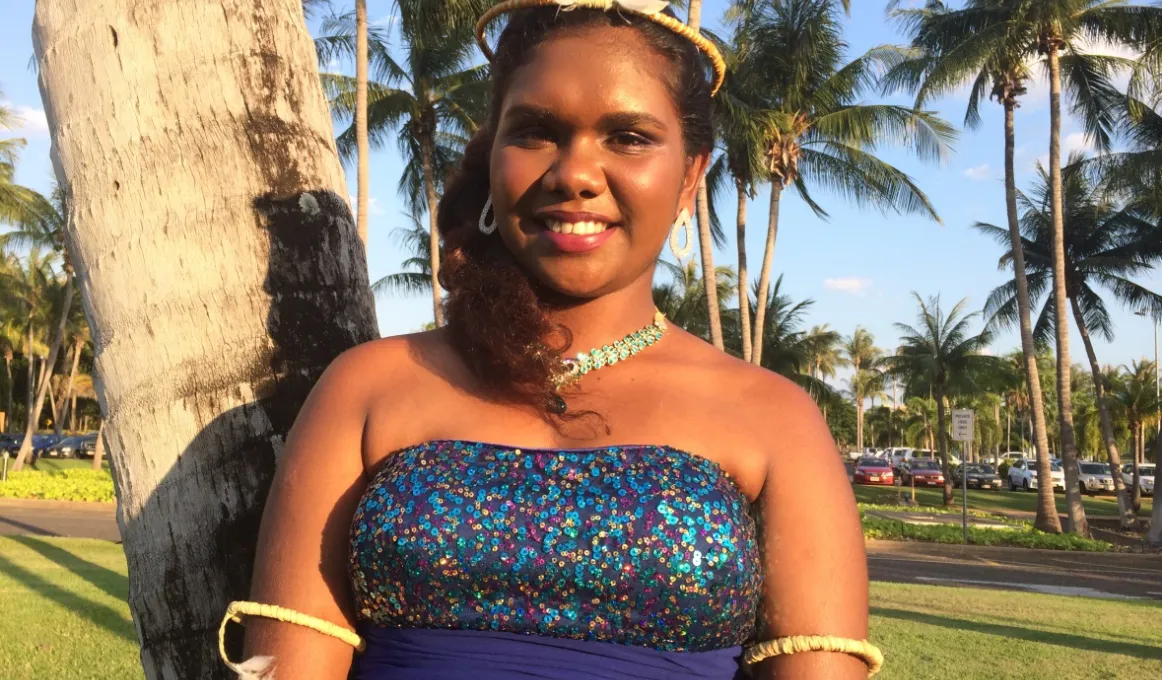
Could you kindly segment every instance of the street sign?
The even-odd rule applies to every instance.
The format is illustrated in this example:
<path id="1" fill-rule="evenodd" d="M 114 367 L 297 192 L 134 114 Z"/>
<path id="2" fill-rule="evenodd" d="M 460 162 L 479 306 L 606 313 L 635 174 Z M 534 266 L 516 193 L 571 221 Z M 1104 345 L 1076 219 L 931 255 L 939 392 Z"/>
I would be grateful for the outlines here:
<path id="1" fill-rule="evenodd" d="M 967 409 L 957 409 L 952 411 L 952 439 L 956 441 L 965 442 L 971 442 L 974 438 L 974 411 Z"/>

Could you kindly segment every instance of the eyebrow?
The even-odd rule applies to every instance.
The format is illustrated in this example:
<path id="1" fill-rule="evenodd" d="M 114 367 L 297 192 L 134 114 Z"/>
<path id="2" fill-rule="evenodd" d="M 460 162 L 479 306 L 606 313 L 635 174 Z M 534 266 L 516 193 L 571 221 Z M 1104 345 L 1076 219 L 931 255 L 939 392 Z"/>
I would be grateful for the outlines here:
<path id="1" fill-rule="evenodd" d="M 621 111 L 603 115 L 599 123 L 602 128 L 609 129 L 644 126 L 665 130 L 666 126 L 660 119 L 646 112 L 630 111 Z M 560 120 L 548 109 L 532 105 L 519 104 L 511 107 L 505 112 L 505 116 L 519 119 L 524 121 L 549 124 Z"/>

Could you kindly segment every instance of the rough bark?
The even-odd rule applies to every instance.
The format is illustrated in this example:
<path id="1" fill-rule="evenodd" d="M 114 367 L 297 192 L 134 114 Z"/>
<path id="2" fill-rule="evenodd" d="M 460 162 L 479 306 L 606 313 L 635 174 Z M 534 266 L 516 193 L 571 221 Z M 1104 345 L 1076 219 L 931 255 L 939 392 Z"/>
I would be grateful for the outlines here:
<path id="1" fill-rule="evenodd" d="M 772 182 L 768 222 L 768 229 L 759 281 L 752 349 L 752 363 L 760 366 L 763 346 L 763 333 L 766 322 L 765 318 L 774 251 L 779 225 L 779 207 L 783 185 L 777 180 Z"/>
<path id="2" fill-rule="evenodd" d="M 1071 386 L 1072 366 L 1070 358 L 1067 288 L 1065 266 L 1064 226 L 1060 148 L 1061 108 L 1061 82 L 1058 46 L 1052 43 L 1047 50 L 1050 75 L 1050 148 L 1049 152 L 1051 207 L 1053 227 L 1053 289 L 1055 321 L 1059 423 L 1061 434 L 1061 454 L 1064 470 L 1065 491 L 1070 532 L 1088 537 L 1088 525 L 1078 486 L 1078 463 L 1072 409 Z"/>
<path id="3" fill-rule="evenodd" d="M 750 361 L 752 353 L 751 324 L 749 301 L 749 278 L 747 264 L 745 236 L 746 230 L 746 215 L 748 195 L 744 186 L 740 183 L 736 183 L 737 197 L 737 227 L 738 273 L 738 292 L 741 342 L 744 361 Z"/>
<path id="4" fill-rule="evenodd" d="M 1099 414 L 1100 426 L 1113 479 L 1118 506 L 1121 528 L 1131 528 L 1137 523 L 1121 473 L 1121 463 L 1113 429 L 1105 383 L 1087 326 L 1076 298 L 1071 296 L 1070 301 L 1074 318 L 1083 342 L 1090 365 L 1095 387 L 1095 393 Z M 1132 428 L 1132 437 L 1138 436 L 1140 428 Z"/>
<path id="5" fill-rule="evenodd" d="M 1029 295 L 1024 255 L 1019 225 L 1014 164 L 1015 148 L 1015 103 L 1010 97 L 1003 100 L 1005 119 L 1005 185 L 1006 209 L 1017 292 L 1020 334 L 1027 389 L 1029 393 L 1038 480 L 1038 500 L 1034 526 L 1043 531 L 1060 534 L 1061 527 L 1056 505 L 1051 477 L 1048 440 L 1043 398 L 1031 322 L 1031 303 Z"/>
<path id="6" fill-rule="evenodd" d="M 440 248 L 439 235 L 437 224 L 437 206 L 438 200 L 433 176 L 434 172 L 433 149 L 434 141 L 426 134 L 420 139 L 426 197 L 428 208 L 429 221 L 431 286 L 432 290 L 434 322 L 437 328 L 444 325 L 444 319 L 442 301 L 442 290 L 439 283 L 440 255 Z"/>
<path id="7" fill-rule="evenodd" d="M 709 212 L 708 193 L 705 178 L 702 178 L 699 183 L 696 199 L 696 213 L 698 225 L 699 247 L 708 317 L 708 324 L 711 343 L 720 350 L 724 350 L 724 344 L 717 288 L 716 269 L 713 256 L 713 245 Z M 696 32 L 701 31 L 701 0 L 690 0 L 687 26 Z"/>
<path id="8" fill-rule="evenodd" d="M 366 0 L 355 0 L 356 38 L 356 105 L 354 121 L 357 151 L 357 232 L 366 252 L 368 239 L 369 201 L 369 164 L 368 113 L 368 45 Z"/>
<path id="9" fill-rule="evenodd" d="M 94 341 L 96 387 L 118 500 L 117 519 L 128 564 L 130 608 L 139 638 L 146 679 L 226 679 L 231 675 L 218 658 L 216 632 L 227 601 L 247 597 L 262 507 L 287 433 L 306 395 L 326 366 L 342 351 L 377 335 L 365 256 L 349 207 L 313 49 L 298 0 L 172 2 L 165 0 L 40 0 L 36 6 L 33 35 L 57 178 L 70 200 L 66 241 Z M 241 635 L 234 630 L 228 648 L 237 656 Z"/>

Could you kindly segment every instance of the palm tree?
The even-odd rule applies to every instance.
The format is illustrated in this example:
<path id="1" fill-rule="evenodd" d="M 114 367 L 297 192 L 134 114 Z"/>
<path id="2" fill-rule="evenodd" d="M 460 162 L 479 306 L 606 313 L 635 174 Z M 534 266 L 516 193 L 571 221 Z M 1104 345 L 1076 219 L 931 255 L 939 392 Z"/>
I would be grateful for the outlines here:
<path id="1" fill-rule="evenodd" d="M 390 140 L 396 141 L 405 166 L 398 189 L 411 213 L 428 213 L 431 264 L 430 271 L 435 324 L 443 325 L 442 295 L 438 280 L 440 252 L 436 208 L 443 180 L 458 160 L 466 139 L 477 130 L 483 118 L 488 85 L 486 67 L 470 65 L 475 48 L 470 32 L 463 25 L 459 28 L 440 27 L 438 35 L 417 2 L 397 2 L 400 13 L 400 29 L 405 55 L 400 63 L 391 56 L 379 35 L 368 33 L 370 64 L 377 78 L 368 84 L 368 126 L 369 146 L 378 147 Z M 334 113 L 341 120 L 353 119 L 357 105 L 355 95 L 356 83 L 348 77 L 331 74 L 324 77 Z M 352 125 L 339 135 L 337 142 L 341 156 L 348 158 L 357 151 L 357 130 Z M 343 18 L 339 18 L 335 32 L 341 34 Z M 425 5 L 425 9 L 434 12 L 441 8 Z"/>
<path id="2" fill-rule="evenodd" d="M 969 324 L 978 314 L 964 314 L 966 300 L 960 300 L 946 315 L 937 296 L 926 301 L 913 292 L 919 306 L 918 328 L 904 324 L 895 324 L 902 334 L 901 345 L 895 354 L 884 358 L 882 362 L 889 372 L 905 381 L 914 393 L 919 385 L 927 386 L 931 391 L 937 407 L 937 424 L 938 442 L 945 477 L 944 504 L 951 505 L 953 499 L 948 456 L 946 417 L 946 398 L 953 395 L 971 393 L 979 389 L 980 379 L 996 359 L 982 354 L 991 340 L 991 335 L 987 328 L 977 335 L 970 335 Z"/>
<path id="3" fill-rule="evenodd" d="M 35 192 L 25 187 L 15 184 L 15 170 L 21 149 L 25 146 L 25 140 L 21 138 L 0 139 L 0 223 L 16 223 L 26 218 L 29 209 L 36 199 Z M 16 127 L 20 120 L 9 107 L 0 104 L 0 130 L 8 130 Z M 4 92 L 0 91 L 0 102 L 3 101 Z"/>
<path id="4" fill-rule="evenodd" d="M 1015 253 L 1013 265 L 1016 281 L 1018 316 L 1026 384 L 1030 395 L 1033 441 L 1037 452 L 1039 483 L 1036 528 L 1055 533 L 1061 531 L 1050 478 L 1048 435 L 1030 321 L 1030 304 L 1023 255 L 1018 246 L 1020 242 L 1014 165 L 1015 147 L 1015 112 L 1030 76 L 1026 63 L 1026 45 L 1009 37 L 1001 27 L 986 31 L 977 30 L 973 23 L 964 21 L 964 16 L 973 10 L 950 11 L 940 0 L 929 0 L 923 8 L 898 9 L 898 0 L 893 0 L 888 11 L 904 23 L 916 53 L 907 61 L 898 65 L 884 78 L 885 90 L 901 88 L 916 92 L 915 107 L 920 108 L 930 100 L 951 93 L 970 81 L 972 85 L 964 122 L 966 128 L 975 129 L 980 125 L 979 105 L 986 95 L 1003 106 L 1004 114 L 1004 160 L 1006 209 L 1011 247 Z"/>
<path id="5" fill-rule="evenodd" d="M 937 405 L 933 399 L 922 397 L 909 397 L 905 403 L 906 415 L 905 427 L 912 441 L 919 441 L 919 435 L 923 434 L 926 449 L 930 451 L 935 450 L 934 437 L 934 427 L 937 416 Z"/>
<path id="6" fill-rule="evenodd" d="M 704 177 L 699 184 L 696 202 L 700 254 L 703 272 L 717 272 L 713 259 L 713 244 L 707 183 Z M 720 307 L 716 286 L 704 287 L 705 301 L 707 312 L 709 338 L 713 345 L 720 350 L 724 349 L 724 345 Z M 690 0 L 689 4 L 687 24 L 692 31 L 701 32 L 701 0 Z M 741 278 L 740 290 L 745 290 L 745 278 Z M 740 305 L 740 309 L 746 309 L 745 305 Z"/>
<path id="7" fill-rule="evenodd" d="M 1063 173 L 1063 202 L 1065 233 L 1065 264 L 1066 294 L 1089 360 L 1102 435 L 1115 483 L 1123 527 L 1134 522 L 1125 488 L 1120 479 L 1121 464 L 1111 420 L 1105 381 L 1090 336 L 1094 331 L 1108 340 L 1113 340 L 1113 326 L 1104 302 L 1095 287 L 1102 287 L 1117 300 L 1137 310 L 1155 313 L 1162 309 L 1162 297 L 1133 281 L 1134 277 L 1148 274 L 1162 257 L 1154 225 L 1144 219 L 1134 207 L 1122 208 L 1109 201 L 1086 171 L 1080 155 L 1074 155 Z M 1053 277 L 1054 245 L 1050 175 L 1041 167 L 1040 177 L 1029 196 L 1022 195 L 1022 248 L 1028 269 L 1031 300 L 1038 300 L 1047 290 Z M 1011 323 L 1013 312 L 1013 287 L 1011 281 L 992 292 L 986 310 L 1005 323 Z M 1047 297 L 1034 330 L 1035 340 L 1046 342 L 1057 320 L 1053 307 L 1057 300 Z M 977 228 L 1003 242 L 1007 242 L 997 226 L 978 223 Z M 1010 252 L 1002 256 L 1002 267 L 1010 260 Z"/>
<path id="8" fill-rule="evenodd" d="M 911 144 L 922 159 L 941 158 L 956 135 L 952 127 L 932 113 L 895 105 L 862 103 L 861 98 L 876 86 L 878 74 L 903 60 L 907 53 L 892 47 L 878 47 L 844 65 L 846 44 L 841 38 L 840 4 L 831 0 L 765 0 L 747 3 L 747 11 L 737 13 L 747 32 L 754 35 L 754 47 L 750 54 L 753 72 L 763 74 L 763 86 L 752 88 L 753 107 L 767 110 L 766 148 L 771 192 L 767 235 L 759 284 L 759 299 L 767 295 L 779 222 L 782 191 L 792 185 L 819 217 L 828 215 L 809 193 L 810 184 L 839 194 L 862 206 L 873 206 L 885 212 L 922 214 L 938 220 L 935 210 L 911 178 L 870 152 L 887 143 Z M 760 305 L 755 321 L 752 363 L 762 364 L 763 309 Z"/>
<path id="9" fill-rule="evenodd" d="M 863 368 L 855 370 L 849 379 L 849 388 L 848 393 L 855 405 L 857 421 L 856 426 L 857 449 L 863 452 L 865 436 L 865 403 L 883 394 L 886 375 L 878 369 L 874 368 Z"/>
<path id="10" fill-rule="evenodd" d="M 857 326 L 852 335 L 844 340 L 843 350 L 846 355 L 846 361 L 852 366 L 855 376 L 859 376 L 861 369 L 873 367 L 884 353 L 874 345 L 874 336 L 864 328 Z M 863 436 L 863 398 L 856 398 L 855 406 L 857 413 L 857 449 L 862 451 L 864 447 Z M 853 387 L 857 379 L 853 377 Z"/>
<path id="11" fill-rule="evenodd" d="M 1140 458 L 1144 458 L 1146 430 L 1156 420 L 1159 404 L 1155 387 L 1155 365 L 1153 361 L 1143 360 L 1139 362 L 1132 362 L 1129 367 L 1123 366 L 1114 379 L 1110 381 L 1112 397 L 1124 410 L 1129 425 L 1132 463 L 1132 486 L 1130 504 L 1135 517 L 1141 506 L 1141 495 L 1139 471 L 1138 467 Z M 1115 477 L 1121 477 L 1121 469 L 1114 473 Z"/>
<path id="12" fill-rule="evenodd" d="M 431 243 L 428 230 L 420 223 L 420 216 L 413 214 L 406 214 L 412 225 L 405 227 L 398 227 L 392 230 L 392 239 L 410 255 L 401 264 L 401 271 L 386 275 L 373 283 L 371 287 L 376 296 L 390 295 L 394 294 L 409 295 L 429 292 L 431 287 L 430 267 L 431 263 L 430 251 Z"/>
<path id="13" fill-rule="evenodd" d="M 653 288 L 653 298 L 658 309 L 672 322 L 688 332 L 704 339 L 709 339 L 710 323 L 704 303 L 706 296 L 704 280 L 699 276 L 699 270 L 691 260 L 682 267 L 664 263 L 660 263 L 670 274 L 671 282 L 655 284 Z M 725 266 L 717 268 L 716 300 L 727 299 L 734 294 L 737 283 L 733 270 Z"/>

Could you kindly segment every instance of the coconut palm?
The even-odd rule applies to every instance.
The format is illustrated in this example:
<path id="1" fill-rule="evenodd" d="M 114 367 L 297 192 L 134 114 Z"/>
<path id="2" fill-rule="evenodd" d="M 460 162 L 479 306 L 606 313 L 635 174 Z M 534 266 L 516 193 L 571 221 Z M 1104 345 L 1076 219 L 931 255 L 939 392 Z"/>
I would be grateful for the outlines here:
<path id="1" fill-rule="evenodd" d="M 698 228 L 700 257 L 703 272 L 717 271 L 713 258 L 713 241 L 707 184 L 706 180 L 702 179 L 699 184 L 696 200 L 696 208 Z M 724 343 L 720 305 L 716 287 L 704 287 L 705 303 L 707 314 L 709 337 L 712 344 L 719 349 L 724 349 Z M 701 32 L 701 0 L 689 1 L 687 24 L 692 31 Z M 745 292 L 746 280 L 744 275 L 738 288 Z M 739 308 L 745 312 L 747 305 L 740 304 Z"/>
<path id="2" fill-rule="evenodd" d="M 25 144 L 25 140 L 21 138 L 0 139 L 0 223 L 12 224 L 24 220 L 30 207 L 36 200 L 35 192 L 25 187 L 15 184 L 15 170 L 19 155 Z M 20 118 L 7 106 L 0 104 L 0 130 L 9 130 L 15 128 L 20 122 Z M 0 102 L 3 102 L 3 92 L 0 90 Z"/>
<path id="3" fill-rule="evenodd" d="M 763 74 L 762 86 L 753 88 L 753 107 L 767 110 L 766 148 L 771 189 L 767 236 L 759 282 L 759 298 L 763 299 L 769 286 L 783 190 L 792 185 L 818 216 L 828 215 L 812 197 L 808 187 L 826 189 L 862 205 L 890 213 L 916 213 L 939 219 L 927 198 L 907 175 L 871 153 L 886 144 L 910 145 L 923 160 L 942 157 L 955 135 L 953 128 L 932 113 L 895 105 L 863 103 L 863 97 L 876 88 L 879 74 L 903 60 L 907 52 L 891 47 L 878 47 L 845 64 L 843 55 L 847 47 L 841 36 L 840 4 L 831 0 L 766 0 L 743 3 L 747 9 L 736 13 L 755 45 L 749 56 L 755 73 Z M 763 309 L 760 305 L 755 321 L 752 363 L 762 364 Z"/>
<path id="4" fill-rule="evenodd" d="M 934 430 L 937 417 L 937 405 L 933 399 L 922 397 L 911 397 L 906 400 L 905 405 L 906 412 L 905 429 L 911 442 L 919 447 L 919 441 L 923 441 L 923 447 L 930 451 L 935 450 L 934 437 Z"/>
<path id="5" fill-rule="evenodd" d="M 1138 467 L 1140 459 L 1144 459 L 1146 436 L 1146 430 L 1154 424 L 1160 406 L 1155 387 L 1155 364 L 1151 360 L 1133 361 L 1128 367 L 1124 366 L 1114 380 L 1110 381 L 1112 397 L 1124 410 L 1129 425 L 1132 463 L 1132 480 L 1131 499 L 1132 511 L 1136 514 L 1140 510 L 1141 502 L 1140 480 Z M 1122 471 L 1118 470 L 1114 476 L 1120 476 Z"/>
<path id="6" fill-rule="evenodd" d="M 1023 256 L 1018 246 L 1020 241 L 1014 165 L 1015 147 L 1015 111 L 1031 74 L 1027 65 L 1027 43 L 1009 36 L 1000 25 L 983 32 L 964 16 L 972 17 L 973 7 L 952 11 L 941 0 L 929 0 L 923 8 L 899 9 L 896 1 L 889 4 L 889 12 L 904 24 L 915 52 L 910 59 L 896 66 L 884 79 L 885 90 L 904 89 L 916 92 L 915 107 L 922 107 L 930 100 L 952 93 L 967 83 L 972 83 L 964 122 L 966 128 L 975 129 L 980 125 L 979 105 L 986 95 L 1000 104 L 1004 111 L 1004 162 L 1006 207 L 1011 246 L 1015 252 L 1014 267 L 1025 378 L 1031 398 L 1033 439 L 1038 455 L 1038 502 L 1035 526 L 1046 531 L 1059 532 L 1060 528 L 1050 477 L 1048 434 L 1030 323 L 1030 307 Z"/>
<path id="7" fill-rule="evenodd" d="M 1081 155 L 1074 155 L 1063 173 L 1063 202 L 1065 233 L 1065 266 L 1066 294 L 1089 360 L 1102 435 L 1115 483 L 1123 524 L 1127 526 L 1134 522 L 1125 489 L 1120 480 L 1120 461 L 1105 392 L 1107 388 L 1091 338 L 1091 333 L 1097 333 L 1107 340 L 1113 340 L 1113 325 L 1098 287 L 1135 311 L 1162 312 L 1162 297 L 1133 280 L 1147 274 L 1162 258 L 1155 227 L 1134 207 L 1121 207 L 1111 202 L 1084 168 Z M 1048 291 L 1053 276 L 1054 244 L 1050 176 L 1043 168 L 1029 196 L 1021 195 L 1022 212 L 1023 252 L 1028 268 L 1029 292 L 1034 302 Z M 995 289 L 985 310 L 1003 323 L 1011 323 L 1014 312 L 1013 281 Z M 1035 340 L 1047 342 L 1057 320 L 1053 307 L 1057 299 L 1047 296 L 1033 332 Z M 995 225 L 978 224 L 977 228 L 1004 243 L 1008 240 Z M 1009 264 L 1010 254 L 1002 256 L 1002 266 Z"/>
<path id="8" fill-rule="evenodd" d="M 946 397 L 970 393 L 979 389 L 982 378 L 996 360 L 992 357 L 982 354 L 991 340 L 991 334 L 987 328 L 976 335 L 970 335 L 969 324 L 978 314 L 964 312 L 966 301 L 962 300 L 945 313 L 938 296 L 924 300 L 913 292 L 919 306 L 918 325 L 895 324 L 902 334 L 900 346 L 896 353 L 881 360 L 886 369 L 909 385 L 911 393 L 920 385 L 928 387 L 937 406 L 937 438 L 945 476 L 944 505 L 952 505 L 951 477 L 948 461 L 948 434 L 946 424 Z"/>
<path id="9" fill-rule="evenodd" d="M 430 273 L 435 324 L 443 325 L 442 297 L 438 280 L 440 255 L 436 208 L 443 180 L 459 159 L 464 143 L 483 119 L 488 85 L 486 68 L 482 65 L 471 66 L 475 48 L 469 29 L 441 26 L 438 36 L 429 24 L 432 17 L 423 13 L 416 2 L 398 2 L 404 57 L 399 62 L 392 57 L 378 35 L 369 33 L 368 40 L 374 79 L 368 83 L 368 135 L 371 148 L 395 140 L 405 165 L 398 189 L 411 213 L 428 213 L 431 264 Z M 324 78 L 334 113 L 341 122 L 353 119 L 357 108 L 355 79 L 332 74 Z M 336 139 L 341 156 L 349 159 L 358 149 L 356 130 L 352 124 Z M 441 11 L 446 3 L 425 4 L 426 11 Z"/>
<path id="10" fill-rule="evenodd" d="M 854 403 L 856 412 L 856 427 L 857 449 L 863 452 L 864 448 L 866 418 L 865 417 L 865 404 L 869 401 L 874 402 L 875 398 L 884 395 L 884 388 L 886 376 L 878 367 L 856 369 L 849 378 L 848 395 Z"/>
<path id="11" fill-rule="evenodd" d="M 849 363 L 843 352 L 842 345 L 843 340 L 838 334 L 831 330 L 828 324 L 812 326 L 808 335 L 819 339 L 813 346 L 810 358 L 810 368 L 811 374 L 815 379 L 824 381 L 828 378 L 834 378 L 838 369 L 847 367 Z"/>
<path id="12" fill-rule="evenodd" d="M 884 353 L 874 345 L 874 336 L 864 328 L 857 326 L 852 335 L 844 339 L 843 350 L 846 356 L 846 360 L 853 369 L 857 377 L 863 369 L 873 367 Z M 862 451 L 864 446 L 863 439 L 863 400 L 858 398 L 855 404 L 857 415 L 857 427 L 856 444 L 858 449 Z"/>
<path id="13" fill-rule="evenodd" d="M 681 267 L 669 264 L 661 265 L 669 272 L 671 281 L 667 283 L 656 283 L 653 288 L 653 296 L 656 306 L 671 322 L 687 331 L 704 339 L 709 339 L 710 323 L 704 303 L 706 296 L 704 280 L 699 276 L 699 271 L 694 262 L 690 261 Z M 719 267 L 717 271 L 717 300 L 727 299 L 734 294 L 737 283 L 733 270 L 728 267 Z"/>

